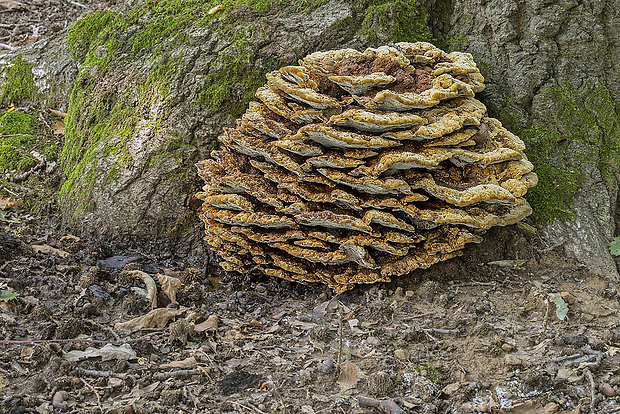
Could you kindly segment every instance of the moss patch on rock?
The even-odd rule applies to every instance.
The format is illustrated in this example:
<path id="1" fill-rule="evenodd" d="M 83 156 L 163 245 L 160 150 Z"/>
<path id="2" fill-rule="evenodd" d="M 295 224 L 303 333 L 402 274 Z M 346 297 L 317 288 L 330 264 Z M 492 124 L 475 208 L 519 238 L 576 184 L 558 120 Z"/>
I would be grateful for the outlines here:
<path id="1" fill-rule="evenodd" d="M 32 72 L 32 65 L 24 60 L 22 55 L 18 55 L 4 71 L 4 76 L 0 90 L 0 105 L 16 104 L 33 99 L 37 93 L 37 88 L 34 83 L 34 76 Z"/>
<path id="2" fill-rule="evenodd" d="M 36 119 L 30 115 L 19 111 L 11 111 L 3 114 L 0 118 L 0 173 L 14 170 L 25 171 L 37 164 L 30 152 L 34 145 L 33 133 L 36 123 Z"/>

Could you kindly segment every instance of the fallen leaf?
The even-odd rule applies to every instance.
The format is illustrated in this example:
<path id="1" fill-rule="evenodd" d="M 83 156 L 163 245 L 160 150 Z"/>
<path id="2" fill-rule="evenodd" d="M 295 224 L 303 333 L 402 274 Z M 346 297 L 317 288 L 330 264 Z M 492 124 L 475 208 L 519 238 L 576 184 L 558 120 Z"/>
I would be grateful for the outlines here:
<path id="1" fill-rule="evenodd" d="M 294 320 L 290 322 L 290 325 L 295 328 L 303 330 L 308 330 L 312 329 L 318 325 L 316 323 L 299 321 L 300 320 Z"/>
<path id="2" fill-rule="evenodd" d="M 11 289 L 12 288 L 9 288 L 5 289 L 0 289 L 0 301 L 5 302 L 7 302 L 14 299 L 19 296 L 19 294 Z"/>
<path id="3" fill-rule="evenodd" d="M 539 404 L 532 401 L 526 401 L 526 402 L 519 404 L 513 406 L 508 408 L 503 408 L 500 410 L 500 414 L 554 414 L 558 413 L 558 405 L 553 403 L 549 403 L 543 407 Z"/>
<path id="4" fill-rule="evenodd" d="M 169 363 L 161 364 L 158 368 L 165 369 L 173 368 L 186 369 L 192 369 L 196 367 L 197 365 L 197 361 L 194 356 L 181 360 L 173 361 Z"/>
<path id="5" fill-rule="evenodd" d="M 341 371 L 337 383 L 341 391 L 345 391 L 350 389 L 355 388 L 359 380 L 359 369 L 357 365 L 351 362 L 347 361 L 341 365 Z"/>
<path id="6" fill-rule="evenodd" d="M 126 271 L 129 276 L 143 280 L 147 288 L 147 293 L 146 297 L 151 303 L 151 309 L 155 309 L 157 306 L 157 287 L 155 282 L 151 276 L 147 273 L 142 271 L 136 270 Z"/>
<path id="7" fill-rule="evenodd" d="M 152 393 L 160 385 L 159 381 L 153 383 L 148 386 L 140 388 L 139 384 L 134 387 L 130 393 L 119 397 L 120 400 L 124 400 L 134 398 L 140 398 Z"/>
<path id="8" fill-rule="evenodd" d="M 54 135 L 64 135 L 65 131 L 65 125 L 63 121 L 58 121 L 56 122 L 51 124 L 51 128 Z"/>
<path id="9" fill-rule="evenodd" d="M 21 10 L 26 8 L 23 4 L 13 0 L 0 0 L 0 8 L 6 9 L 9 10 Z"/>
<path id="10" fill-rule="evenodd" d="M 160 283 L 161 287 L 164 292 L 170 299 L 172 303 L 177 304 L 176 297 L 177 292 L 180 288 L 182 284 L 181 280 L 174 277 L 161 274 L 157 273 L 154 277 L 157 277 Z"/>
<path id="11" fill-rule="evenodd" d="M 562 297 L 559 293 L 550 293 L 549 296 L 550 300 L 555 304 L 556 308 L 556 315 L 559 319 L 563 321 L 566 317 L 568 312 L 568 307 L 566 303 Z"/>
<path id="12" fill-rule="evenodd" d="M 21 206 L 23 204 L 23 200 L 22 199 L 18 199 L 16 200 L 11 198 L 7 198 L 2 196 L 0 196 L 0 210 L 6 210 L 12 208 Z"/>
<path id="13" fill-rule="evenodd" d="M 207 320 L 201 323 L 194 326 L 194 331 L 199 332 L 214 332 L 218 330 L 218 327 L 219 319 L 217 315 L 213 314 L 208 317 Z"/>
<path id="14" fill-rule="evenodd" d="M 112 388 L 114 388 L 121 387 L 124 383 L 123 379 L 121 378 L 110 377 L 108 380 L 108 386 Z"/>
<path id="15" fill-rule="evenodd" d="M 67 116 L 67 113 L 53 109 L 49 108 L 49 111 L 53 114 L 59 117 L 64 118 Z"/>
<path id="16" fill-rule="evenodd" d="M 36 253 L 51 254 L 58 256 L 62 258 L 67 258 L 71 254 L 67 252 L 53 247 L 48 245 L 31 245 L 32 250 Z"/>
<path id="17" fill-rule="evenodd" d="M 78 242 L 81 240 L 80 238 L 76 236 L 71 234 L 67 234 L 67 235 L 61 237 L 59 241 L 63 243 L 66 242 Z"/>
<path id="18" fill-rule="evenodd" d="M 209 16 L 210 15 L 214 14 L 223 8 L 223 4 L 220 4 L 212 8 L 208 11 Z"/>
<path id="19" fill-rule="evenodd" d="M 126 322 L 120 322 L 115 324 L 115 329 L 133 332 L 143 329 L 156 328 L 163 329 L 169 321 L 182 312 L 178 309 L 164 308 L 157 308 L 159 309 L 154 309 L 147 314 L 133 319 Z"/>
<path id="20" fill-rule="evenodd" d="M 520 267 L 527 262 L 525 261 L 527 260 L 498 260 L 500 261 L 496 261 L 488 262 L 487 265 L 495 265 L 501 267 L 505 267 L 516 268 Z"/>
<path id="21" fill-rule="evenodd" d="M 101 357 L 102 361 L 115 360 L 130 360 L 137 359 L 137 354 L 131 347 L 129 344 L 123 344 L 117 347 L 111 344 L 107 344 L 100 349 L 89 347 L 85 351 L 74 350 L 66 353 L 62 356 L 66 361 L 75 362 L 90 358 Z"/>

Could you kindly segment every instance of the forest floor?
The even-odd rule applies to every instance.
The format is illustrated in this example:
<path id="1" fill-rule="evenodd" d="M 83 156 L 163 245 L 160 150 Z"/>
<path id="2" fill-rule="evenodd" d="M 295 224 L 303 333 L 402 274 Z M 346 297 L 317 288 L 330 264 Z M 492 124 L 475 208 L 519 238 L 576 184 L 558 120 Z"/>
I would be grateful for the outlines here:
<path id="1" fill-rule="evenodd" d="M 0 198 L 0 413 L 400 413 L 462 413 L 475 412 L 525 414 L 581 413 L 620 413 L 620 344 L 620 282 L 591 274 L 588 269 L 564 257 L 562 246 L 549 246 L 528 226 L 491 230 L 481 245 L 466 247 L 463 256 L 389 283 L 359 287 L 338 296 L 322 285 L 308 286 L 265 277 L 223 278 L 213 266 L 198 258 L 155 253 L 147 248 L 131 249 L 115 241 L 93 241 L 68 234 L 57 227 L 53 208 L 39 208 L 33 214 L 28 199 L 43 191 L 46 180 L 27 180 L 9 191 L 24 199 L 24 206 L 3 206 Z M 83 12 L 114 5 L 104 1 L 28 1 L 0 0 L 0 43 L 10 48 L 23 46 L 65 28 Z"/>
<path id="2" fill-rule="evenodd" d="M 620 389 L 620 295 L 615 282 L 590 274 L 586 268 L 562 258 L 562 247 L 551 249 L 536 235 L 517 227 L 490 231 L 482 245 L 467 247 L 463 256 L 390 283 L 359 287 L 338 296 L 321 285 L 308 286 L 267 277 L 221 278 L 212 266 L 189 267 L 195 258 L 160 255 L 100 242 L 94 243 L 58 231 L 46 221 L 17 206 L 4 211 L 0 226 L 4 246 L 14 246 L 0 261 L 0 282 L 6 299 L 0 301 L 0 413 L 381 413 L 455 413 L 482 412 L 527 414 L 620 412 L 620 398 L 613 395 Z M 7 300 L 6 292 L 14 292 L 19 296 Z"/>

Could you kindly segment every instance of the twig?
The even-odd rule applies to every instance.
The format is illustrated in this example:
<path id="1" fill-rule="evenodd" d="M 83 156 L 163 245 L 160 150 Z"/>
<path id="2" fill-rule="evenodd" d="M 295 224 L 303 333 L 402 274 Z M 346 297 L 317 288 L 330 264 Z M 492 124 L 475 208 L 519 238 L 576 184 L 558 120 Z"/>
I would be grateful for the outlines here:
<path id="1" fill-rule="evenodd" d="M 86 319 L 85 321 L 99 328 L 100 329 L 105 331 L 109 333 L 113 336 L 116 341 L 120 341 L 120 336 L 111 328 L 107 326 L 105 326 L 99 323 L 89 319 Z"/>
<path id="2" fill-rule="evenodd" d="M 595 414 L 595 392 L 596 394 L 594 378 L 592 374 L 588 368 L 584 368 L 584 372 L 588 378 L 590 383 L 590 391 L 591 397 L 590 408 L 590 412 L 591 414 Z"/>
<path id="3" fill-rule="evenodd" d="M 433 337 L 428 331 L 428 329 L 423 329 L 423 331 L 425 334 L 427 336 L 432 340 L 437 343 L 441 343 L 443 341 L 436 339 L 438 338 Z"/>
<path id="4" fill-rule="evenodd" d="M 189 369 L 185 370 L 180 370 L 168 372 L 164 372 L 156 373 L 152 376 L 155 380 L 160 381 L 165 380 L 171 378 L 184 378 L 189 377 L 195 375 L 201 375 L 203 372 L 197 369 Z"/>
<path id="5" fill-rule="evenodd" d="M 409 316 L 403 317 L 402 320 L 405 321 L 406 321 L 423 317 L 431 315 L 435 313 L 434 311 L 430 311 L 432 312 L 428 312 L 420 314 Z"/>
<path id="6" fill-rule="evenodd" d="M 553 358 L 550 360 L 553 362 L 561 362 L 570 359 L 578 358 L 582 355 L 578 353 L 577 354 L 567 355 L 562 356 Z"/>
<path id="7" fill-rule="evenodd" d="M 7 134 L 5 135 L 0 135 L 0 138 L 16 137 L 23 136 L 32 136 L 29 134 Z"/>
<path id="8" fill-rule="evenodd" d="M 339 367 L 341 363 L 342 352 L 343 344 L 343 312 L 342 307 L 339 307 L 339 346 L 337 362 L 337 366 Z"/>
<path id="9" fill-rule="evenodd" d="M 259 409 L 248 403 L 248 405 L 247 406 L 243 404 L 233 401 L 230 400 L 226 402 L 239 406 L 248 410 L 257 412 L 261 414 L 268 414 L 263 411 Z"/>
<path id="10" fill-rule="evenodd" d="M 9 44 L 0 43 L 0 49 L 8 49 L 6 50 L 13 51 L 17 49 L 18 48 L 8 45 Z"/>
<path id="11" fill-rule="evenodd" d="M 0 344 L 26 344 L 49 343 L 91 343 L 114 344 L 118 344 L 127 343 L 127 341 L 114 341 L 106 340 L 84 339 L 49 339 L 45 340 L 41 339 L 39 340 L 0 340 Z"/>
<path id="12" fill-rule="evenodd" d="M 124 373 L 119 373 L 107 371 L 92 370 L 90 369 L 77 368 L 74 372 L 74 376 L 75 375 L 97 378 L 109 378 L 111 377 L 123 379 L 128 377 L 136 379 L 139 378 L 135 375 Z"/>
<path id="13" fill-rule="evenodd" d="M 447 334 L 454 333 L 458 334 L 460 330 L 456 329 L 451 329 L 433 328 L 424 328 L 422 329 L 433 331 L 431 332 L 438 333 Z"/>
<path id="14" fill-rule="evenodd" d="M 590 348 L 590 347 L 586 345 L 587 346 L 582 347 L 582 350 L 585 354 L 592 355 L 596 356 L 596 359 L 595 364 L 598 366 L 600 364 L 602 357 L 602 352 L 600 351 L 594 350 Z"/>
<path id="15" fill-rule="evenodd" d="M 549 318 L 551 307 L 550 301 L 547 299 L 545 299 L 546 308 L 545 313 L 543 320 L 542 328 L 541 337 L 544 337 L 546 333 L 547 326 Z"/>
<path id="16" fill-rule="evenodd" d="M 358 405 L 361 407 L 371 407 L 378 408 L 380 403 L 380 401 L 372 398 L 362 396 L 358 396 Z"/>
<path id="17" fill-rule="evenodd" d="M 102 413 L 104 412 L 101 405 L 101 402 L 99 394 L 87 381 L 80 377 L 79 379 L 94 393 L 95 393 L 97 399 L 97 403 L 100 413 L 104 414 Z"/>
<path id="18" fill-rule="evenodd" d="M 80 7 L 87 9 L 88 8 L 87 6 L 75 1 L 71 0 L 66 0 L 67 2 L 68 3 L 75 6 Z"/>

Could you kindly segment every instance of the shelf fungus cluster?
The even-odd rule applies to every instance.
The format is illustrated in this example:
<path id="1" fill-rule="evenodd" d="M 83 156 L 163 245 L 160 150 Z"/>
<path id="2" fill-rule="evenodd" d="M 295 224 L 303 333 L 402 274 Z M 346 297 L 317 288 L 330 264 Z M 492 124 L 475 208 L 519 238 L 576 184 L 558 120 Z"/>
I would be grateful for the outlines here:
<path id="1" fill-rule="evenodd" d="M 258 272 L 291 280 L 326 283 L 339 293 L 357 284 L 387 280 L 459 255 L 466 243 L 479 243 L 484 232 L 494 226 L 510 225 L 528 216 L 532 210 L 523 197 L 538 179 L 524 153 L 524 143 L 487 114 L 485 106 L 473 96 L 484 89 L 484 80 L 470 54 L 457 52 L 447 53 L 427 43 L 397 43 L 363 52 L 347 49 L 313 53 L 300 61 L 298 66 L 288 66 L 267 74 L 267 84 L 256 92 L 257 99 L 232 129 L 225 129 L 220 139 L 221 148 L 196 165 L 206 185 L 198 196 L 204 201 L 201 213 L 206 229 L 206 243 L 220 256 L 222 269 L 233 272 Z"/>

